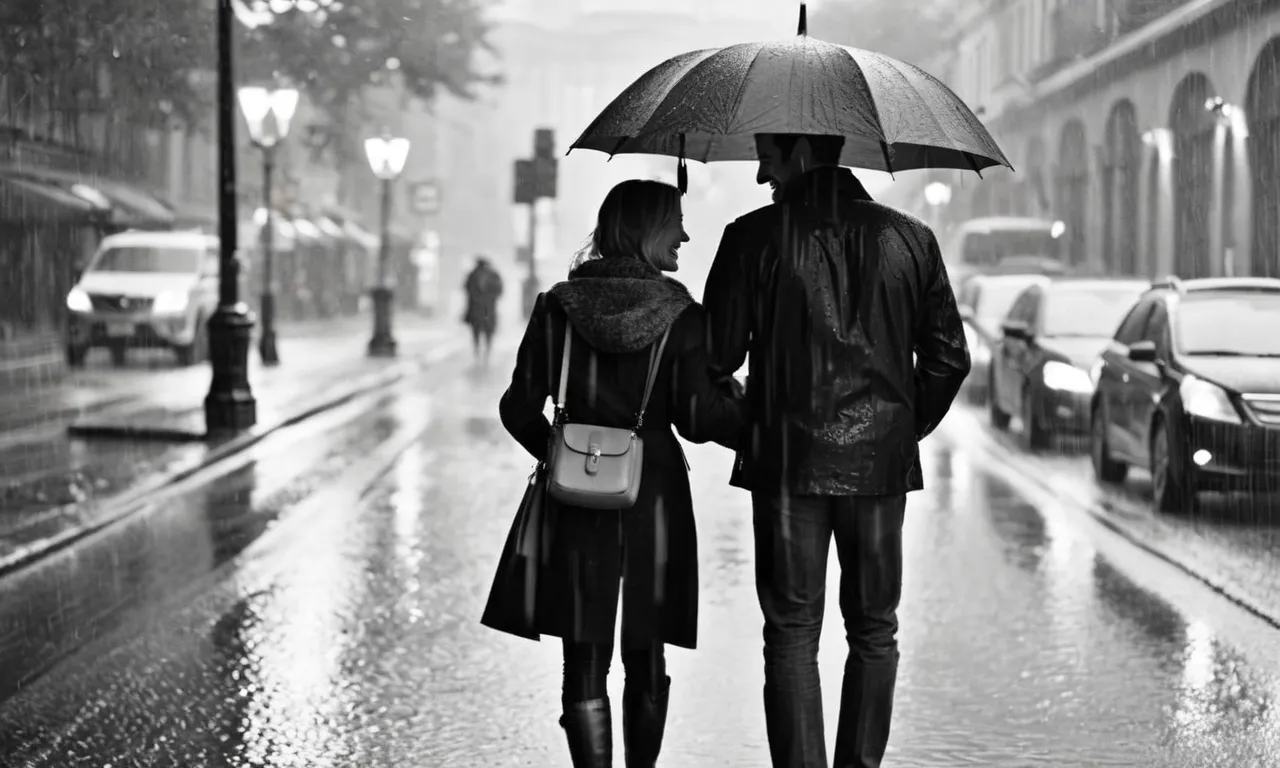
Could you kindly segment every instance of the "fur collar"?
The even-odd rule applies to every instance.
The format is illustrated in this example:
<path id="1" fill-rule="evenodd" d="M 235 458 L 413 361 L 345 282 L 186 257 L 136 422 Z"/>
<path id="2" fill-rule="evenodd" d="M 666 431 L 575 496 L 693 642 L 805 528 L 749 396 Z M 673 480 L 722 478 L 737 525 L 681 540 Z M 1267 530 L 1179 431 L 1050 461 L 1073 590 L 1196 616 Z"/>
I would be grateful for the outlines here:
<path id="1" fill-rule="evenodd" d="M 635 352 L 653 344 L 678 316 L 694 302 L 687 288 L 679 282 L 665 276 L 656 268 L 635 258 L 613 257 L 587 260 L 571 273 L 568 280 L 555 285 L 548 291 L 558 301 L 576 330 L 596 349 L 609 353 Z"/>

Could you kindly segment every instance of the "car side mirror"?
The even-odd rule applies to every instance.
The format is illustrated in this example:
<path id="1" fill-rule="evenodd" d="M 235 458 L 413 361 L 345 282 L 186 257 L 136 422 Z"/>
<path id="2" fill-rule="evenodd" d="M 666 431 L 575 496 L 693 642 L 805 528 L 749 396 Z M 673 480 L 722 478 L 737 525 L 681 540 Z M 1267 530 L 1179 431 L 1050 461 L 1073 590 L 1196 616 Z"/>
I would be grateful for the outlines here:
<path id="1" fill-rule="evenodd" d="M 1024 340 L 1028 340 L 1032 337 L 1028 324 L 1022 321 L 1014 320 L 1007 320 L 1001 324 L 1002 330 L 1005 336 Z"/>
<path id="2" fill-rule="evenodd" d="M 1153 341 L 1145 340 L 1135 342 L 1128 348 L 1128 358 L 1134 362 L 1155 363 L 1157 360 L 1157 350 L 1156 345 Z"/>

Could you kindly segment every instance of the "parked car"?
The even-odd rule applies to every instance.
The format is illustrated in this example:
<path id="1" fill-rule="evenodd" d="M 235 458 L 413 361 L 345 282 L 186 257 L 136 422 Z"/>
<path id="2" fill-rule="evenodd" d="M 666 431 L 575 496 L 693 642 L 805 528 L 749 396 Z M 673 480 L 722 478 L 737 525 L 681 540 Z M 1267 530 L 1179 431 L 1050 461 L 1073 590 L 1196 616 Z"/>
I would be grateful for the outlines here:
<path id="1" fill-rule="evenodd" d="M 1193 510 L 1198 490 L 1232 490 L 1257 486 L 1280 488 L 1280 331 L 1280 280 L 1264 278 L 1168 279 L 1147 292 L 1126 317 L 1093 370 L 1096 387 L 1091 410 L 1091 450 L 1093 467 L 1101 482 L 1122 483 L 1131 465 L 1150 467 L 1154 501 L 1163 512 Z"/>
<path id="2" fill-rule="evenodd" d="M 218 283 L 218 238 L 197 232 L 153 231 L 131 231 L 105 237 L 87 267 L 65 300 L 70 315 L 66 345 L 68 364 L 81 365 L 91 347 L 108 347 L 114 364 L 123 365 L 129 348 L 146 347 L 172 348 L 181 364 L 188 365 L 204 359 L 208 350 L 205 322 L 216 308 Z"/>
<path id="3" fill-rule="evenodd" d="M 1087 434 L 1093 386 L 1089 371 L 1122 319 L 1149 286 L 1150 281 L 1122 278 L 1062 278 L 1041 280 L 1022 290 L 1001 325 L 1002 337 L 994 347 L 989 368 L 988 400 L 991 423 L 998 429 L 1006 429 L 1014 412 L 1021 416 L 1023 441 L 1028 449 L 1037 450 L 1047 446 L 1055 434 Z"/>
<path id="4" fill-rule="evenodd" d="M 989 368 L 992 352 L 1001 337 L 1001 322 L 1016 299 L 1028 286 L 1047 282 L 1048 277 L 1037 274 L 995 276 L 975 275 L 966 282 L 961 292 L 960 309 L 971 359 L 971 370 L 965 384 L 965 396 L 971 403 L 980 404 L 986 401 L 989 381 Z"/>

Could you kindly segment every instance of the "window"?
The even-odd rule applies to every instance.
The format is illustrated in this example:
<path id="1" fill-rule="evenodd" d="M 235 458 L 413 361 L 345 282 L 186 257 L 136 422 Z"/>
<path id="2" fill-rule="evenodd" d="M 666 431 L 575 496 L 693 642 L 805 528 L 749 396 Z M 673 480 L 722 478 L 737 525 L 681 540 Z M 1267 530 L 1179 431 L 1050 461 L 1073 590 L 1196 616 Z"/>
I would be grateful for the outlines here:
<path id="1" fill-rule="evenodd" d="M 1114 340 L 1127 346 L 1142 339 L 1147 319 L 1154 303 L 1149 300 L 1144 302 L 1140 302 L 1132 309 L 1121 323 L 1114 336 Z"/>
<path id="2" fill-rule="evenodd" d="M 199 270 L 201 251 L 190 248 L 180 248 L 137 246 L 125 246 L 103 251 L 90 267 L 90 271 L 97 272 L 160 273 L 191 273 Z"/>
<path id="3" fill-rule="evenodd" d="M 1175 324 L 1179 350 L 1184 354 L 1197 355 L 1280 357 L 1280 295 L 1270 293 L 1217 293 L 1186 297 L 1180 303 Z"/>
<path id="4" fill-rule="evenodd" d="M 1008 280 L 997 282 L 991 281 L 985 282 L 979 287 L 974 295 L 974 312 L 978 319 L 982 320 L 998 322 L 1009 314 L 1014 303 L 1035 278 L 1024 281 L 1020 280 Z"/>
<path id="5" fill-rule="evenodd" d="M 1040 289 L 1035 286 L 1024 291 L 1014 303 L 1008 314 L 1008 320 L 1020 322 L 1033 326 L 1039 305 Z"/>
<path id="6" fill-rule="evenodd" d="M 1143 289 L 1109 286 L 1100 288 L 1087 288 L 1061 289 L 1052 292 L 1046 299 L 1043 326 L 1043 335 L 1058 337 L 1110 337 L 1141 293 Z"/>
<path id="7" fill-rule="evenodd" d="M 1167 360 L 1169 356 L 1169 319 L 1167 305 L 1163 302 L 1157 302 L 1153 308 L 1143 334 L 1144 340 L 1155 342 L 1156 350 L 1157 359 Z"/>

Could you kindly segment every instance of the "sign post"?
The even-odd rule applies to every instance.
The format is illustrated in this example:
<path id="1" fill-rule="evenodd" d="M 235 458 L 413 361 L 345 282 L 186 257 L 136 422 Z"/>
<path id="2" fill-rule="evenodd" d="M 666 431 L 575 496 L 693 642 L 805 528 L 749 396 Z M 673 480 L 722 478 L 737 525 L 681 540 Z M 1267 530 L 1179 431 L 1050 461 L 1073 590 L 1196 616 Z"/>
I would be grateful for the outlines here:
<path id="1" fill-rule="evenodd" d="M 517 248 L 517 260 L 527 259 L 529 270 L 523 285 L 523 308 L 526 319 L 531 315 L 539 287 L 536 268 L 537 252 L 537 203 L 541 198 L 556 198 L 558 181 L 558 162 L 554 155 L 554 130 L 547 128 L 535 129 L 534 140 L 534 158 L 515 160 L 514 204 L 528 205 L 529 221 L 527 245 Z"/>

